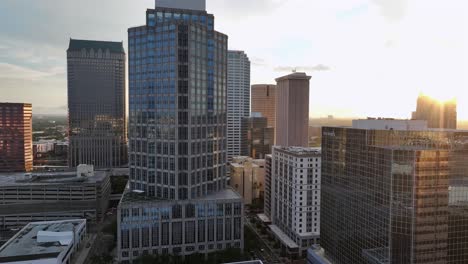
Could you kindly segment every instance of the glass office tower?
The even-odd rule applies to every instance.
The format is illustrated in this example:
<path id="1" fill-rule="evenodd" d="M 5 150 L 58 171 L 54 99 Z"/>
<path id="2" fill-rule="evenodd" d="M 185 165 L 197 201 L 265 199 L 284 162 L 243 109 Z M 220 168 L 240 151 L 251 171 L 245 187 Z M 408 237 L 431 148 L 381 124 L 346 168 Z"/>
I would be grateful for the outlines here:
<path id="1" fill-rule="evenodd" d="M 394 264 L 419 263 L 467 263 L 468 259 L 468 173 L 468 132 L 453 130 L 441 131 L 427 130 L 412 130 L 376 129 L 369 127 L 368 129 L 356 128 L 324 128 L 322 147 L 322 188 L 321 245 L 325 250 L 327 257 L 335 263 L 390 263 Z"/>
<path id="2" fill-rule="evenodd" d="M 99 168 L 112 168 L 126 166 L 128 162 L 126 115 L 126 89 L 125 64 L 126 56 L 122 42 L 95 41 L 71 39 L 67 53 L 68 99 L 69 145 L 68 163 L 69 167 L 76 167 L 80 164 L 91 164 Z"/>
<path id="3" fill-rule="evenodd" d="M 228 51 L 228 70 L 227 99 L 227 149 L 228 161 L 231 162 L 232 158 L 241 155 L 246 155 L 242 148 L 242 132 L 246 129 L 242 120 L 250 116 L 250 61 L 247 55 L 244 51 Z"/>
<path id="4" fill-rule="evenodd" d="M 197 0 L 186 6 L 182 1 L 156 1 L 156 8 L 146 11 L 146 25 L 129 29 L 129 131 L 130 187 L 119 206 L 119 252 L 120 260 L 129 262 L 146 253 L 187 255 L 199 252 L 206 253 L 231 247 L 243 248 L 242 213 L 243 206 L 241 196 L 226 187 L 226 151 L 227 116 L 226 97 L 227 75 L 227 36 L 214 30 L 214 16 L 205 12 L 204 1 Z M 139 225 L 133 224 L 138 219 Z"/>

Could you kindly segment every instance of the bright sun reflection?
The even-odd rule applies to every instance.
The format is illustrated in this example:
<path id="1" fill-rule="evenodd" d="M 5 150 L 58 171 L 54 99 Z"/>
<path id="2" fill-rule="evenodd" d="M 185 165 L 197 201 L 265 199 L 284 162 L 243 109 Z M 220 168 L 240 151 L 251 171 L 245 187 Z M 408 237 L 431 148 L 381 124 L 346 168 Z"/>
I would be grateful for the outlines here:
<path id="1" fill-rule="evenodd" d="M 452 94 L 447 94 L 446 92 L 442 91 L 437 91 L 435 92 L 425 93 L 423 92 L 419 95 L 422 96 L 426 96 L 436 100 L 441 103 L 450 102 L 456 102 L 457 100 L 456 96 L 455 96 Z"/>

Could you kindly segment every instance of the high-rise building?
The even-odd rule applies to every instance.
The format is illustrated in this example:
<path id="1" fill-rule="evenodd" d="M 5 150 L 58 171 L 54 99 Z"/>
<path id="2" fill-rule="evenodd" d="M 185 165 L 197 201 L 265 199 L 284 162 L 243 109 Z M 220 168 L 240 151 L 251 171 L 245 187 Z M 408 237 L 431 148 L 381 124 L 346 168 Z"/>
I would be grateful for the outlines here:
<path id="1" fill-rule="evenodd" d="M 260 113 L 252 113 L 251 117 L 243 119 L 243 125 L 241 151 L 242 155 L 250 156 L 255 159 L 264 159 L 267 154 L 271 154 L 271 149 L 273 145 L 274 139 L 274 127 L 267 127 L 267 118 L 262 117 Z"/>
<path id="2" fill-rule="evenodd" d="M 268 221 L 265 221 L 271 223 L 271 219 L 272 193 L 272 162 L 273 162 L 271 153 L 265 156 L 265 174 L 264 201 L 264 214 Z"/>
<path id="3" fill-rule="evenodd" d="M 453 130 L 432 130 L 417 121 L 382 120 L 365 120 L 354 122 L 352 128 L 323 127 L 322 156 L 322 186 L 321 245 L 325 251 L 325 255 L 334 263 L 340 264 L 349 263 L 426 263 L 466 263 L 468 257 L 468 232 L 468 144 L 468 132 Z"/>
<path id="4" fill-rule="evenodd" d="M 243 124 L 242 119 L 250 116 L 250 61 L 244 51 L 228 51 L 228 64 L 227 101 L 227 153 L 229 162 L 235 156 L 245 155 L 241 152 Z"/>
<path id="5" fill-rule="evenodd" d="M 417 102 L 417 107 L 416 111 L 412 113 L 412 120 L 424 120 L 428 121 L 428 128 L 457 129 L 457 103 L 455 99 L 444 102 L 437 100 L 425 95 L 419 95 Z"/>
<path id="6" fill-rule="evenodd" d="M 271 160 L 267 160 L 267 172 L 265 176 L 265 209 L 265 213 L 273 224 L 269 226 L 276 239 L 283 245 L 288 255 L 305 257 L 308 248 L 314 244 L 319 242 L 320 234 L 320 210 L 321 158 L 321 150 L 316 148 L 292 147 L 278 147 L 274 146 Z M 269 165 L 273 167 L 268 168 Z"/>
<path id="7" fill-rule="evenodd" d="M 91 41 L 71 39 L 67 52 L 68 72 L 68 95 L 69 145 L 68 163 L 70 167 L 75 167 L 81 164 L 92 164 L 99 168 L 107 168 L 120 167 L 127 164 L 126 106 L 126 70 L 125 65 L 126 57 L 122 42 Z"/>
<path id="8" fill-rule="evenodd" d="M 309 85 L 311 77 L 305 74 L 296 72 L 277 79 L 276 106 L 275 145 L 284 147 L 293 146 L 308 147 L 309 106 Z"/>
<path id="9" fill-rule="evenodd" d="M 227 155 L 227 89 L 228 41 L 227 36 L 214 30 L 214 16 L 205 12 L 205 1 L 174 1 L 156 0 L 156 9 L 148 9 L 146 13 L 146 25 L 129 29 L 129 89 L 130 189 L 124 195 L 118 207 L 118 242 L 119 262 L 128 263 L 145 254 L 165 254 L 188 255 L 196 253 L 208 253 L 228 248 L 243 248 L 243 198 L 226 185 Z"/>
<path id="10" fill-rule="evenodd" d="M 251 112 L 256 113 L 260 113 L 263 117 L 267 118 L 268 123 L 268 127 L 275 127 L 276 121 L 276 85 L 270 84 L 259 84 L 255 85 L 252 85 L 251 90 Z"/>
<path id="11" fill-rule="evenodd" d="M 230 171 L 231 169 L 230 178 L 231 176 L 230 184 L 244 199 L 244 204 L 249 205 L 256 202 L 260 202 L 264 194 L 265 165 L 265 159 L 253 159 L 249 157 L 239 156 L 234 158 L 230 164 Z"/>
<path id="12" fill-rule="evenodd" d="M 23 103 L 0 103 L 0 172 L 25 172 L 32 171 L 33 167 L 33 153 L 32 130 L 32 105 Z"/>

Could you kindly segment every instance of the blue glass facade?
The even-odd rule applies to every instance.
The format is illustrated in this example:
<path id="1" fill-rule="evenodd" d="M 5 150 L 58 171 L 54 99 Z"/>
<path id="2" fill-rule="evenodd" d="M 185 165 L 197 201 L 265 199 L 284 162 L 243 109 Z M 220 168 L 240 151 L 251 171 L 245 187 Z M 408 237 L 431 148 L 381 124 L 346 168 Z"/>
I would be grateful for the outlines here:
<path id="1" fill-rule="evenodd" d="M 170 9 L 165 8 L 148 9 L 146 15 L 147 25 L 129 29 L 129 93 L 130 123 L 129 127 L 130 151 L 130 186 L 132 190 L 143 190 L 148 196 L 171 200 L 186 200 L 205 196 L 225 188 L 226 160 L 226 108 L 227 36 L 214 31 L 214 17 L 204 11 Z"/>
<path id="2" fill-rule="evenodd" d="M 175 254 L 181 256 L 197 253 L 209 253 L 229 248 L 243 248 L 243 207 L 242 198 L 226 186 L 227 109 L 226 104 L 227 76 L 227 36 L 214 31 L 214 17 L 205 11 L 157 7 L 146 11 L 146 25 L 129 29 L 129 135 L 130 191 L 126 192 L 119 205 L 118 214 L 118 254 L 120 263 L 131 263 L 140 256 L 151 254 Z"/>

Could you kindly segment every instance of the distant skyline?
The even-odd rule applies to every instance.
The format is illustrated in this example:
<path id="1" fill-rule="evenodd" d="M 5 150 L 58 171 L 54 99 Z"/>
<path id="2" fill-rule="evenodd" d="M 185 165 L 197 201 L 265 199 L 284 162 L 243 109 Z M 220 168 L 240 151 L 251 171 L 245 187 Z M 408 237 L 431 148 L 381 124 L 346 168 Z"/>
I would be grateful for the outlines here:
<path id="1" fill-rule="evenodd" d="M 468 120 L 468 18 L 464 17 L 468 9 L 468 2 L 461 0 L 438 1 L 434 0 L 252 0 L 207 0 L 207 10 L 216 16 L 216 29 L 229 35 L 229 49 L 245 50 L 252 62 L 252 84 L 263 83 L 275 83 L 274 79 L 297 69 L 312 75 L 310 97 L 310 113 L 312 118 L 330 115 L 337 117 L 355 117 L 376 116 L 402 118 L 409 118 L 416 107 L 416 99 L 421 92 L 440 99 L 457 98 L 459 119 Z M 147 8 L 154 8 L 154 0 L 69 0 L 1 0 L 0 8 L 0 102 L 27 102 L 33 104 L 34 114 L 66 114 L 66 50 L 70 38 L 116 41 L 123 41 L 127 52 L 127 28 L 145 23 L 144 14 Z"/>

